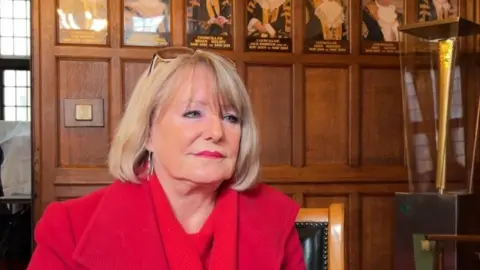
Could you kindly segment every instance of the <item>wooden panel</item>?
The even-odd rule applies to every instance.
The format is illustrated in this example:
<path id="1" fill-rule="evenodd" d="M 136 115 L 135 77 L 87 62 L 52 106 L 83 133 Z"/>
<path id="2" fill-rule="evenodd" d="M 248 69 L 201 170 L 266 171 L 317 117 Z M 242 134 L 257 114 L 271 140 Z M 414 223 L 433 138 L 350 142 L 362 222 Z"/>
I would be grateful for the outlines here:
<path id="1" fill-rule="evenodd" d="M 333 203 L 341 203 L 345 205 L 345 208 L 347 212 L 348 210 L 348 196 L 344 195 L 323 195 L 308 193 L 309 194 L 304 194 L 304 207 L 309 208 L 323 208 L 327 207 L 327 209 L 329 205 Z"/>
<path id="2" fill-rule="evenodd" d="M 404 159 L 403 122 L 403 115 L 401 85 L 400 73 L 398 69 L 363 69 L 362 88 L 362 161 L 365 164 L 403 164 Z"/>
<path id="3" fill-rule="evenodd" d="M 100 60 L 94 61 L 63 59 L 59 59 L 57 68 L 58 72 L 58 86 L 59 84 L 58 102 L 63 102 L 63 99 L 104 99 L 104 114 L 108 116 L 108 93 L 109 89 L 108 76 L 109 62 Z M 107 124 L 103 127 L 67 128 L 63 128 L 63 123 L 64 113 L 60 112 L 60 118 L 58 138 L 60 147 L 58 165 L 65 167 L 100 166 L 105 164 L 108 151 L 109 139 Z M 108 124 L 108 117 L 104 122 Z"/>
<path id="4" fill-rule="evenodd" d="M 292 126 L 292 116 L 291 112 L 292 104 L 292 71 L 290 67 L 274 67 L 248 66 L 246 84 L 250 90 L 252 102 L 260 133 L 262 146 L 262 152 L 261 161 L 262 165 L 284 165 L 291 164 L 291 156 L 292 138 L 291 134 Z"/>
<path id="5" fill-rule="evenodd" d="M 362 227 L 361 235 L 362 239 L 368 239 L 368 241 L 363 241 L 361 247 L 362 269 L 372 269 L 393 270 L 394 260 L 393 245 L 394 247 L 394 200 L 393 196 L 363 196 L 361 200 L 361 206 L 362 212 L 361 221 Z"/>
<path id="6" fill-rule="evenodd" d="M 124 68 L 123 73 L 123 81 L 124 79 L 123 85 L 124 105 L 126 106 L 139 78 L 140 78 L 143 73 L 149 66 L 150 62 L 137 62 L 127 61 L 123 63 Z"/>
<path id="7" fill-rule="evenodd" d="M 57 185 L 55 191 L 57 195 L 56 198 L 58 200 L 66 200 L 80 197 L 89 194 L 98 190 L 105 187 L 104 185 L 82 185 L 78 186 L 74 185 Z"/>
<path id="8" fill-rule="evenodd" d="M 305 72 L 305 86 L 306 90 L 305 99 L 306 145 L 306 164 L 338 163 L 343 164 L 347 164 L 348 144 L 347 140 L 348 132 L 348 119 L 347 115 L 348 111 L 348 70 L 343 68 L 308 68 Z"/>

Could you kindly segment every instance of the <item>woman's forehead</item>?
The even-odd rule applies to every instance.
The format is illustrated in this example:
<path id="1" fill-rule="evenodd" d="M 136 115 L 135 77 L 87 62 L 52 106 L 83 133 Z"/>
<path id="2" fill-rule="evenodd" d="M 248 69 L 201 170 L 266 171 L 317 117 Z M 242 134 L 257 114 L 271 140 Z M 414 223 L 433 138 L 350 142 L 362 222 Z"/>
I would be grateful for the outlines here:
<path id="1" fill-rule="evenodd" d="M 189 107 L 206 107 L 222 109 L 235 109 L 232 103 L 225 98 L 221 93 L 215 93 L 213 90 L 208 93 L 199 89 L 191 88 L 193 89 L 183 88 L 178 88 L 178 94 L 172 99 L 173 103 L 186 108 Z"/>
<path id="2" fill-rule="evenodd" d="M 172 84 L 173 90 L 172 94 L 174 99 L 177 100 L 189 101 L 194 100 L 203 100 L 205 101 L 213 97 L 215 92 L 214 89 L 216 86 L 215 79 L 210 72 L 201 71 L 192 69 L 183 68 L 177 72 L 173 78 Z"/>
<path id="3" fill-rule="evenodd" d="M 183 68 L 176 73 L 172 78 L 172 83 L 171 102 L 178 104 L 189 106 L 195 105 L 200 106 L 209 106 L 218 107 L 224 109 L 239 109 L 235 107 L 232 95 L 228 93 L 232 90 L 222 89 L 219 88 L 216 77 L 213 75 L 213 71 L 205 67 L 200 67 L 203 65 L 198 65 L 194 68 Z"/>

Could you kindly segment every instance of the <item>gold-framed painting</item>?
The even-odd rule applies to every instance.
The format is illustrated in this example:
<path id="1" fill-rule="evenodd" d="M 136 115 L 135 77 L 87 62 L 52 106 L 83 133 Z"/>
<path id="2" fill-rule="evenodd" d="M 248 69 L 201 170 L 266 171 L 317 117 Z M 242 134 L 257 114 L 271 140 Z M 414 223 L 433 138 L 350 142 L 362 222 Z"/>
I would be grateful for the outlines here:
<path id="1" fill-rule="evenodd" d="M 304 53 L 349 53 L 348 8 L 348 0 L 305 0 L 305 24 Z"/>
<path id="2" fill-rule="evenodd" d="M 63 44 L 106 45 L 108 42 L 108 0 L 58 0 L 57 5 L 57 34 L 58 32 L 57 39 L 58 43 Z"/>
<path id="3" fill-rule="evenodd" d="M 233 20 L 233 0 L 186 0 L 186 30 L 187 46 L 194 48 L 209 48 L 223 50 L 232 50 L 233 48 L 232 40 Z"/>
<path id="4" fill-rule="evenodd" d="M 170 45 L 171 41 L 171 19 L 170 0 L 124 0 L 123 21 L 123 44 L 127 46 L 165 47 Z"/>
<path id="5" fill-rule="evenodd" d="M 403 25 L 405 21 L 404 2 L 403 0 L 362 0 L 362 25 L 361 29 L 362 33 L 362 52 L 369 54 L 398 54 L 401 35 L 398 30 L 399 26 Z"/>
<path id="6" fill-rule="evenodd" d="M 246 43 L 246 51 L 259 52 L 292 52 L 292 0 L 247 0 L 246 7 L 246 30 L 247 34 Z"/>

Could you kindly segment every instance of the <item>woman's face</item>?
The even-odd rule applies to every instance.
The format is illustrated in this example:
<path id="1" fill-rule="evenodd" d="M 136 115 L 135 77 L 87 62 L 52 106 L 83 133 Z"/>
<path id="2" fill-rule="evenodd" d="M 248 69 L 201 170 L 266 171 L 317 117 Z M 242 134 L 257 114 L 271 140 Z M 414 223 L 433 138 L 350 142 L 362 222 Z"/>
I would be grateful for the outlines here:
<path id="1" fill-rule="evenodd" d="M 184 68 L 176 75 L 179 79 L 171 99 L 163 108 L 153 122 L 147 149 L 153 152 L 156 170 L 158 174 L 167 175 L 176 179 L 185 180 L 199 184 L 207 184 L 218 183 L 231 178 L 235 170 L 241 135 L 241 125 L 239 117 L 236 112 L 227 106 L 229 104 L 218 104 L 213 92 L 215 86 L 213 74 L 204 66 L 198 64 L 192 73 L 192 68 Z"/>

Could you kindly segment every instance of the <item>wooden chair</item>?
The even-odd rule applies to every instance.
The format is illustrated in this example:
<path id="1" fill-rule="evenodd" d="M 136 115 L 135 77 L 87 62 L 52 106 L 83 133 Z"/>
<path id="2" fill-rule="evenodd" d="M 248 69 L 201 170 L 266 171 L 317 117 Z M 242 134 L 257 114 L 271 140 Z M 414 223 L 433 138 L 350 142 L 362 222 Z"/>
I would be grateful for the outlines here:
<path id="1" fill-rule="evenodd" d="M 319 269 L 324 270 L 345 270 L 345 265 L 344 252 L 345 244 L 344 205 L 340 203 L 333 203 L 327 208 L 302 208 L 297 216 L 296 225 L 304 250 L 304 256 L 307 267 L 307 270 Z"/>

